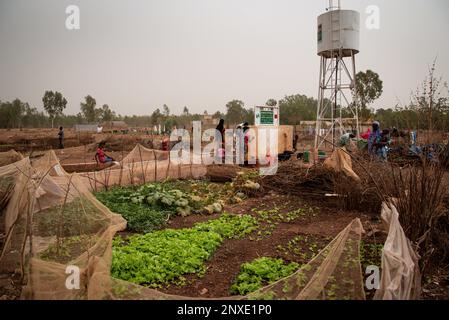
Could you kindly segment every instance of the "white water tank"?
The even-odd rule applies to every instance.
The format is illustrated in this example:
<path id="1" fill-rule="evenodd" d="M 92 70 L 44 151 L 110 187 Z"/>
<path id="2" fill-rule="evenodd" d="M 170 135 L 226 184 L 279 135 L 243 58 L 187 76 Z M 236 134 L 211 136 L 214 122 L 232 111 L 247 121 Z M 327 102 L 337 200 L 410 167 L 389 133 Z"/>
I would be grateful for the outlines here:
<path id="1" fill-rule="evenodd" d="M 332 10 L 323 14 L 318 17 L 318 55 L 329 58 L 341 54 L 342 57 L 349 57 L 353 54 L 357 54 L 359 50 L 360 20 L 360 16 L 359 12 L 351 10 Z"/>

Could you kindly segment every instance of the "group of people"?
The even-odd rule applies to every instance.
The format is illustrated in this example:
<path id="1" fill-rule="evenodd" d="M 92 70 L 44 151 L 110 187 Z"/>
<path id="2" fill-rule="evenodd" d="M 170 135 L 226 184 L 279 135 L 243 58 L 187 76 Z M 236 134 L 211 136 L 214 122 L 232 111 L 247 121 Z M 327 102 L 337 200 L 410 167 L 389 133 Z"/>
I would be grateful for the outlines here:
<path id="1" fill-rule="evenodd" d="M 390 130 L 387 129 L 381 130 L 379 121 L 375 121 L 372 125 L 372 130 L 367 139 L 368 145 L 368 152 L 374 156 L 375 156 L 381 160 L 387 161 L 388 148 L 391 143 Z"/>
<path id="2" fill-rule="evenodd" d="M 387 129 L 381 130 L 379 121 L 374 121 L 372 124 L 372 130 L 370 129 L 365 133 L 361 135 L 361 138 L 367 141 L 368 153 L 383 161 L 387 161 L 388 149 L 391 142 L 390 130 Z M 225 130 L 224 119 L 220 119 L 219 123 L 216 128 L 216 132 L 215 141 L 221 141 L 221 144 L 218 145 L 216 149 L 216 157 L 217 161 L 222 163 L 225 155 Z M 250 141 L 249 131 L 250 127 L 247 121 L 237 127 L 237 133 L 243 133 L 244 141 L 244 166 L 248 165 L 248 145 Z M 104 149 L 104 143 L 100 143 L 95 156 L 96 161 L 103 164 L 107 163 L 114 162 L 113 158 L 105 154 Z M 342 135 L 340 139 L 340 147 L 350 148 L 351 141 L 356 137 L 353 132 L 349 132 Z M 64 148 L 64 130 L 61 125 L 58 132 L 59 146 L 60 150 Z M 166 145 L 166 149 L 168 149 L 168 142 Z"/>
<path id="3" fill-rule="evenodd" d="M 98 146 L 95 156 L 95 161 L 96 159 L 97 163 L 104 164 L 111 163 L 115 161 L 112 157 L 108 156 L 104 151 L 104 146 L 105 146 L 104 142 L 100 142 Z M 64 129 L 61 125 L 58 132 L 59 148 L 60 149 L 64 149 Z"/>
<path id="4" fill-rule="evenodd" d="M 225 132 L 224 119 L 221 119 L 218 124 L 216 128 L 216 132 L 215 141 L 221 141 L 221 145 L 218 145 L 216 149 L 216 157 L 218 162 L 223 162 L 224 157 L 225 153 Z M 244 164 L 248 166 L 248 146 L 250 137 L 248 136 L 249 124 L 250 123 L 246 122 L 236 128 L 242 130 L 244 137 Z M 104 149 L 104 144 L 102 141 L 98 146 L 95 156 L 95 160 L 99 163 L 104 164 L 116 161 L 111 157 L 105 154 Z M 62 126 L 61 126 L 58 133 L 59 149 L 64 149 L 64 130 Z M 162 144 L 163 144 L 163 149 L 168 151 L 169 147 L 169 139 L 165 139 Z"/>
<path id="5" fill-rule="evenodd" d="M 361 138 L 367 141 L 368 153 L 377 158 L 383 161 L 387 161 L 388 155 L 388 149 L 391 142 L 390 130 L 387 129 L 381 130 L 379 121 L 374 121 L 372 124 L 372 129 L 368 129 L 368 131 L 362 134 L 361 133 Z M 352 140 L 356 137 L 353 132 L 349 132 L 342 135 L 340 139 L 340 147 L 344 147 L 348 148 Z"/>
<path id="6" fill-rule="evenodd" d="M 225 156 L 225 128 L 224 119 L 220 119 L 219 123 L 216 128 L 216 132 L 215 141 L 221 141 L 221 145 L 219 144 L 216 149 L 216 162 L 222 163 Z M 249 162 L 248 150 L 248 146 L 250 142 L 251 138 L 249 132 L 250 127 L 248 122 L 245 122 L 237 126 L 237 134 L 243 134 L 244 141 L 243 146 L 244 144 L 244 165 L 247 166 Z M 235 134 L 233 138 L 236 138 Z"/>

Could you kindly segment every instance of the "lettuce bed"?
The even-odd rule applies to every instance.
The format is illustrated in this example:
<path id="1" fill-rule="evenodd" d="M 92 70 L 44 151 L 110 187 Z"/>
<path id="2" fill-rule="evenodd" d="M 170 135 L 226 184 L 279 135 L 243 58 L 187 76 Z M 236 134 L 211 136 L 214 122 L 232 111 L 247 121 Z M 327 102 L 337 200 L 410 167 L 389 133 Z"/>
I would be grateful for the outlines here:
<path id="1" fill-rule="evenodd" d="M 225 239 L 232 239 L 241 238 L 255 230 L 257 226 L 256 219 L 248 215 L 235 215 L 223 214 L 220 218 L 197 224 L 192 228 L 175 230 L 168 229 L 142 235 L 133 235 L 125 240 L 120 237 L 114 239 L 112 264 L 111 271 L 113 277 L 131 282 L 156 288 L 171 283 L 181 285 L 185 283 L 184 274 L 205 274 L 205 263 Z"/>

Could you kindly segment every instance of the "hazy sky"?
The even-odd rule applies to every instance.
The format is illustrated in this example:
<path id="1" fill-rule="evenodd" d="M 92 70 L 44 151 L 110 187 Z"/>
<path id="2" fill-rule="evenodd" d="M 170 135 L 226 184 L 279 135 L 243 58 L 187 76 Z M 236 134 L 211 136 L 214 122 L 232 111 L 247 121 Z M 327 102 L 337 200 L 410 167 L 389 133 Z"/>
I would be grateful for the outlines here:
<path id="1" fill-rule="evenodd" d="M 107 103 L 120 114 L 148 114 L 165 103 L 177 114 L 185 105 L 193 112 L 224 110 L 226 102 L 235 99 L 243 100 L 247 107 L 262 104 L 269 98 L 279 99 L 286 95 L 301 93 L 316 98 L 319 66 L 319 59 L 316 53 L 316 16 L 324 12 L 326 1 L 321 0 L 72 0 L 0 0 L 0 100 L 11 100 L 17 97 L 42 110 L 42 97 L 45 90 L 60 90 L 69 101 L 66 113 L 78 113 L 80 101 L 88 94 L 96 98 L 98 106 Z M 438 54 L 438 73 L 449 81 L 449 0 L 342 0 L 342 9 L 360 10 L 362 19 L 361 38 L 361 51 L 357 58 L 357 70 L 371 69 L 379 73 L 384 82 L 384 95 L 375 103 L 375 107 L 391 107 L 400 101 L 407 104 L 411 93 L 424 78 L 429 65 Z M 65 9 L 69 4 L 79 5 L 81 19 L 80 30 L 67 30 Z M 368 5 L 377 5 L 380 9 L 380 30 L 366 30 L 364 22 L 367 16 L 365 10 Z"/>

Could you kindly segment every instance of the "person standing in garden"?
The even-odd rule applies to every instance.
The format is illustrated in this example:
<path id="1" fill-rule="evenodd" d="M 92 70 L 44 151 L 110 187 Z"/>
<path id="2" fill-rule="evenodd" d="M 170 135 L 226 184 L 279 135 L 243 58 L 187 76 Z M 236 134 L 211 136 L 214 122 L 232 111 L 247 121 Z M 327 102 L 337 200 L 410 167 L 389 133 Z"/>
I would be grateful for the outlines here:
<path id="1" fill-rule="evenodd" d="M 383 161 L 387 161 L 387 149 L 390 142 L 390 134 L 389 130 L 381 131 L 379 122 L 375 121 L 372 125 L 373 130 L 370 134 L 368 140 L 368 152 L 372 155 Z"/>
<path id="2" fill-rule="evenodd" d="M 340 147 L 343 147 L 350 148 L 351 139 L 354 139 L 356 137 L 352 132 L 348 132 L 348 133 L 343 134 L 340 139 Z"/>
<path id="3" fill-rule="evenodd" d="M 368 140 L 368 151 L 371 155 L 375 155 L 376 153 L 376 146 L 379 141 L 380 143 L 381 133 L 380 128 L 380 124 L 378 121 L 374 121 L 372 124 L 372 131 L 369 135 Z"/>
<path id="4" fill-rule="evenodd" d="M 64 130 L 62 126 L 60 126 L 58 134 L 59 144 L 59 149 L 64 149 L 63 141 L 64 139 Z"/>
<path id="5" fill-rule="evenodd" d="M 224 148 L 225 144 L 224 140 L 225 134 L 224 119 L 220 119 L 219 123 L 216 128 L 215 137 L 216 148 L 215 149 L 216 159 L 216 163 L 223 163 L 224 153 Z"/>

